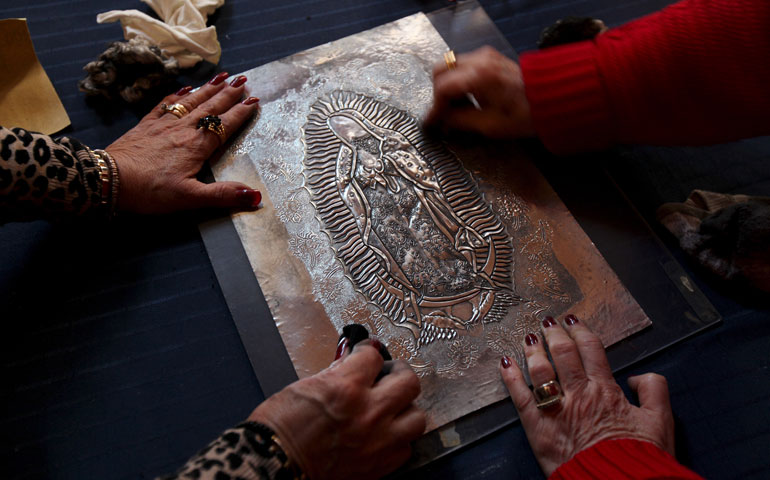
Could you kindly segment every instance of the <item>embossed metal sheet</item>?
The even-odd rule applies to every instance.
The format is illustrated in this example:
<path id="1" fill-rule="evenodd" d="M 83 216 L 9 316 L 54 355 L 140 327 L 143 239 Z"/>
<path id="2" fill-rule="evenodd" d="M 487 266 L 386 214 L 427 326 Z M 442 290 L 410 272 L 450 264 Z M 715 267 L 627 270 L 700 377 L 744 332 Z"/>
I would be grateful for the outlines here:
<path id="1" fill-rule="evenodd" d="M 349 322 L 360 322 L 382 338 L 394 356 L 408 361 L 421 377 L 423 391 L 419 403 L 427 409 L 429 431 L 507 396 L 496 367 L 503 353 L 523 362 L 522 339 L 526 333 L 539 331 L 539 317 L 573 312 L 586 321 L 608 346 L 650 323 L 541 175 L 512 145 L 480 145 L 470 150 L 431 141 L 421 133 L 418 122 L 432 100 L 431 69 L 448 48 L 424 15 L 418 14 L 245 72 L 250 90 L 261 97 L 262 112 L 243 132 L 213 168 L 217 180 L 239 180 L 258 187 L 264 193 L 263 209 L 233 215 L 233 220 L 286 347 L 300 378 L 316 373 L 330 364 L 340 328 Z"/>

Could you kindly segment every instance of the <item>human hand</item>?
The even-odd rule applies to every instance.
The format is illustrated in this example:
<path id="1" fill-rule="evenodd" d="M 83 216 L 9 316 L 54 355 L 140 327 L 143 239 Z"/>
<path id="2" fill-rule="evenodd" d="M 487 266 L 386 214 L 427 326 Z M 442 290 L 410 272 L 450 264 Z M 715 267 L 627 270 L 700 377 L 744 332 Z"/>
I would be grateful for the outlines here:
<path id="1" fill-rule="evenodd" d="M 427 126 L 433 126 L 473 131 L 495 138 L 516 138 L 534 135 L 529 103 L 527 99 L 521 70 L 517 64 L 491 47 L 487 46 L 470 53 L 457 55 L 456 68 L 449 70 L 445 62 L 436 65 L 433 70 L 434 102 L 424 121 Z M 472 94 L 481 106 L 480 111 L 463 100 L 468 93 Z M 462 102 L 463 106 L 458 106 L 458 101 Z"/>
<path id="2" fill-rule="evenodd" d="M 543 332 L 556 368 L 556 375 L 543 346 L 534 334 L 525 336 L 525 353 L 532 383 L 536 387 L 558 377 L 564 396 L 558 404 L 542 410 L 537 408 L 535 399 L 517 365 L 507 357 L 503 357 L 500 369 L 502 377 L 510 393 L 533 451 L 546 476 L 550 476 L 558 467 L 579 452 L 603 440 L 616 439 L 635 439 L 650 442 L 669 453 L 674 455 L 674 426 L 665 377 L 651 373 L 629 378 L 629 385 L 638 395 L 641 407 L 630 405 L 612 375 L 604 349 L 599 338 L 573 316 L 567 315 L 564 328 L 549 316 L 543 320 Z"/>
<path id="3" fill-rule="evenodd" d="M 245 77 L 238 76 L 229 83 L 224 81 L 228 74 L 223 72 L 194 92 L 188 87 L 166 97 L 161 104 L 169 105 L 180 103 L 190 112 L 181 118 L 164 112 L 159 104 L 134 127 L 105 149 L 117 163 L 120 176 L 120 187 L 117 206 L 119 210 L 140 213 L 163 213 L 186 209 L 209 207 L 226 207 L 255 208 L 261 200 L 261 193 L 239 182 L 220 182 L 205 184 L 195 179 L 204 164 L 221 144 L 217 133 L 196 128 L 198 120 L 205 115 L 219 115 L 227 135 L 232 135 L 258 108 L 258 99 L 251 97 L 243 100 Z"/>
<path id="4" fill-rule="evenodd" d="M 352 353 L 344 355 L 322 372 L 294 383 L 267 399 L 250 415 L 249 420 L 265 424 L 275 431 L 288 457 L 297 463 L 310 479 L 378 478 L 394 470 L 411 456 L 410 442 L 418 438 L 425 430 L 425 415 L 412 402 L 420 392 L 419 379 L 404 361 L 395 361 L 390 372 L 375 383 L 384 362 L 379 352 L 371 345 L 371 341 L 363 341 L 355 346 Z"/>

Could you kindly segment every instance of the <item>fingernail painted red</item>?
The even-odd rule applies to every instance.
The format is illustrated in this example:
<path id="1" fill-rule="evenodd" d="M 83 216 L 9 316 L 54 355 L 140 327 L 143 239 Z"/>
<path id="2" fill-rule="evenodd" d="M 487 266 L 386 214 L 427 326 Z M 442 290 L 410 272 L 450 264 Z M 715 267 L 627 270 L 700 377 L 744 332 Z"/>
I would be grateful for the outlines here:
<path id="1" fill-rule="evenodd" d="M 183 96 L 187 94 L 191 91 L 193 87 L 191 86 L 185 86 L 177 91 L 176 94 L 178 96 Z"/>
<path id="2" fill-rule="evenodd" d="M 209 83 L 213 85 L 218 85 L 224 81 L 229 75 L 227 72 L 221 72 L 211 79 Z"/>
<path id="3" fill-rule="evenodd" d="M 256 190 L 250 189 L 241 189 L 236 192 L 236 198 L 239 203 L 244 206 L 249 207 L 256 207 L 260 204 L 262 197 L 261 192 Z"/>
<path id="4" fill-rule="evenodd" d="M 502 367 L 507 369 L 508 368 L 512 365 L 511 359 L 507 356 L 503 356 L 501 359 L 501 363 Z"/>
<path id="5" fill-rule="evenodd" d="M 576 316 L 572 314 L 568 314 L 565 318 L 565 323 L 569 326 L 575 325 L 575 324 L 579 323 L 579 321 Z"/>
<path id="6" fill-rule="evenodd" d="M 247 78 L 245 76 L 241 75 L 236 77 L 231 81 L 230 85 L 233 87 L 238 87 L 242 85 L 246 82 Z"/>
<path id="7" fill-rule="evenodd" d="M 371 341 L 371 345 L 378 351 L 380 351 L 382 348 L 382 343 L 376 338 L 371 338 L 370 341 Z"/>
<path id="8" fill-rule="evenodd" d="M 256 97 L 249 97 L 242 102 L 245 105 L 251 105 L 255 103 L 259 102 L 260 99 Z"/>
<path id="9" fill-rule="evenodd" d="M 553 317 L 549 316 L 545 316 L 542 321 L 542 324 L 544 328 L 549 328 L 557 324 Z"/>
<path id="10" fill-rule="evenodd" d="M 525 336 L 525 342 L 527 346 L 531 346 L 535 345 L 539 343 L 539 341 L 536 335 L 532 334 L 529 334 Z"/>
<path id="11" fill-rule="evenodd" d="M 335 360 L 337 360 L 342 357 L 342 356 L 347 348 L 349 342 L 347 338 L 343 338 L 341 342 L 338 345 L 335 355 Z"/>

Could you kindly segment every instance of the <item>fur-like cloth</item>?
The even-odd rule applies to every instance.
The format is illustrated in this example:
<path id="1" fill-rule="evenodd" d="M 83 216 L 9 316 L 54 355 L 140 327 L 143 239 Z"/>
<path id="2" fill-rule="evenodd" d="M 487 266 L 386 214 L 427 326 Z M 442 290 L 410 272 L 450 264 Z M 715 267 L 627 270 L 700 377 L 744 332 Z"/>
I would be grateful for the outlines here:
<path id="1" fill-rule="evenodd" d="M 102 96 L 110 99 L 121 98 L 130 104 L 142 99 L 148 91 L 162 85 L 172 83 L 179 72 L 179 66 L 176 59 L 164 56 L 159 48 L 140 38 L 134 38 L 126 42 L 114 42 L 100 55 L 98 59 L 87 64 L 83 69 L 89 74 L 86 78 L 80 81 L 78 85 L 80 90 L 90 96 Z"/>
<path id="2" fill-rule="evenodd" d="M 662 224 L 679 239 L 681 247 L 707 269 L 723 279 L 744 282 L 770 293 L 770 197 L 754 197 L 743 195 L 731 195 L 695 190 L 684 203 L 666 203 L 658 209 L 657 215 Z"/>

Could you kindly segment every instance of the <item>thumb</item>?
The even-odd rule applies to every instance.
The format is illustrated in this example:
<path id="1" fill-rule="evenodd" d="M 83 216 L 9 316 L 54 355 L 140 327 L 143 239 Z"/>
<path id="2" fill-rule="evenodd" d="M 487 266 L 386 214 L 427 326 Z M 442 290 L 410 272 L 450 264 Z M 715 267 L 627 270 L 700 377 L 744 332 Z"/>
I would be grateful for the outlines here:
<path id="1" fill-rule="evenodd" d="M 192 191 L 189 200 L 192 208 L 205 208 L 209 207 L 220 208 L 241 208 L 245 209 L 256 208 L 260 203 L 262 199 L 261 193 L 244 184 L 237 182 L 218 182 L 207 184 L 196 181 L 197 185 Z"/>
<path id="2" fill-rule="evenodd" d="M 628 383 L 632 390 L 637 393 L 640 403 L 640 408 L 652 413 L 660 420 L 662 429 L 661 447 L 672 455 L 674 455 L 675 445 L 673 412 L 671 408 L 668 388 L 666 378 L 657 374 L 649 373 L 639 376 L 629 377 Z"/>
<path id="3" fill-rule="evenodd" d="M 661 375 L 652 373 L 648 373 L 643 375 L 628 377 L 628 383 L 632 390 L 636 392 L 639 398 L 641 408 L 663 414 L 671 415 L 671 409 L 669 397 L 669 393 L 666 379 Z"/>

